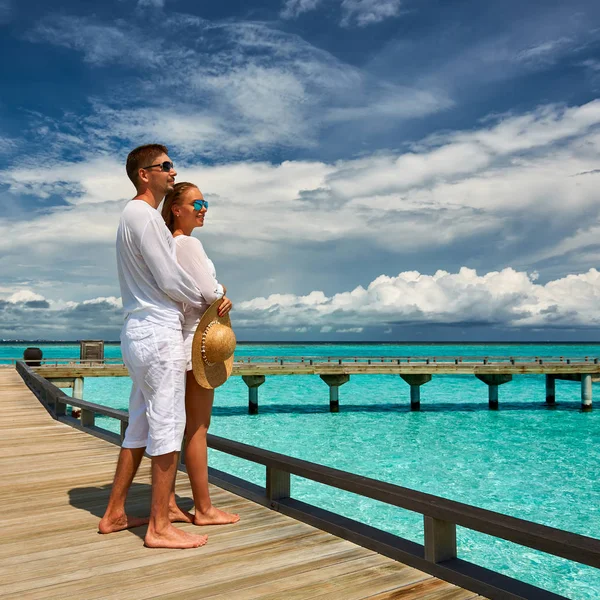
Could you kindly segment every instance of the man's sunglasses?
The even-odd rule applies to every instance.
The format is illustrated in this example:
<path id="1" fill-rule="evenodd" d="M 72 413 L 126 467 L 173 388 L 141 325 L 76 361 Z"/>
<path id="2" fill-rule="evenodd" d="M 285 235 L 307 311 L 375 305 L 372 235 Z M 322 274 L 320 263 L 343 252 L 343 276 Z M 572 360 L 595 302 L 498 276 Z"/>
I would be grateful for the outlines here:
<path id="1" fill-rule="evenodd" d="M 164 162 L 144 167 L 141 168 L 145 169 L 149 169 L 155 167 L 161 167 L 162 172 L 170 172 L 174 167 L 174 166 L 173 162 L 169 161 L 164 161 Z"/>
<path id="2" fill-rule="evenodd" d="M 204 207 L 207 211 L 209 206 L 209 205 L 208 201 L 204 200 L 194 200 L 193 203 L 193 207 L 195 211 L 200 211 Z"/>

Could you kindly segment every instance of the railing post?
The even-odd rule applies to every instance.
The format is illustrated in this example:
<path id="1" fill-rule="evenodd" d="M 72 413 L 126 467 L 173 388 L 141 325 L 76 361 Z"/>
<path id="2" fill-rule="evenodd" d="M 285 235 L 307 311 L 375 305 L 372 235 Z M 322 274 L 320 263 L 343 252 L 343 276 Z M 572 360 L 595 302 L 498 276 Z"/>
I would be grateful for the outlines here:
<path id="1" fill-rule="evenodd" d="M 436 563 L 456 558 L 457 554 L 456 531 L 456 525 L 453 523 L 433 518 L 434 517 L 424 516 L 424 539 L 425 559 L 431 562 Z"/>
<path id="2" fill-rule="evenodd" d="M 56 418 L 57 417 L 66 415 L 66 404 L 62 402 L 61 402 L 57 399 L 54 405 L 54 410 Z"/>
<path id="3" fill-rule="evenodd" d="M 95 415 L 93 411 L 85 408 L 81 409 L 81 425 L 84 427 L 90 427 L 94 426 L 95 419 Z"/>
<path id="4" fill-rule="evenodd" d="M 291 488 L 290 479 L 290 473 L 285 471 L 280 470 L 273 467 L 267 466 L 266 469 L 266 495 L 270 503 L 272 508 L 276 508 L 278 501 L 290 497 Z"/>
<path id="5" fill-rule="evenodd" d="M 121 443 L 123 442 L 125 438 L 125 434 L 128 424 L 128 422 L 126 421 L 120 421 L 120 437 Z"/>

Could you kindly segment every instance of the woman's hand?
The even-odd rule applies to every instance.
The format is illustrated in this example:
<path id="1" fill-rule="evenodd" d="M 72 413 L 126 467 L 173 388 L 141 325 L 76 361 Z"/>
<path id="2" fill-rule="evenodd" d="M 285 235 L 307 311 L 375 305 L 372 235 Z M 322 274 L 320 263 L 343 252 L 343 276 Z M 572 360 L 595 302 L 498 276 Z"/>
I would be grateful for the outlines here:
<path id="1" fill-rule="evenodd" d="M 226 297 L 224 295 L 219 306 L 218 311 L 218 317 L 222 317 L 229 313 L 232 308 L 232 302 Z"/>

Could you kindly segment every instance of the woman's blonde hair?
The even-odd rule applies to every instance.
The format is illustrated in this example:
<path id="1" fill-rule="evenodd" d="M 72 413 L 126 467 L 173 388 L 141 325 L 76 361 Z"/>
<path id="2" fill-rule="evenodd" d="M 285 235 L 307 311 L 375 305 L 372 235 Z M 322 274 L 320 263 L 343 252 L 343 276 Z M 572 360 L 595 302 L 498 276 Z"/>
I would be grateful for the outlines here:
<path id="1" fill-rule="evenodd" d="M 174 231 L 174 215 L 172 209 L 173 206 L 181 205 L 183 195 L 188 189 L 193 188 L 199 189 L 197 185 L 187 182 L 181 182 L 174 185 L 173 190 L 166 195 L 163 203 L 162 214 L 163 219 L 164 219 L 168 229 L 173 233 Z"/>

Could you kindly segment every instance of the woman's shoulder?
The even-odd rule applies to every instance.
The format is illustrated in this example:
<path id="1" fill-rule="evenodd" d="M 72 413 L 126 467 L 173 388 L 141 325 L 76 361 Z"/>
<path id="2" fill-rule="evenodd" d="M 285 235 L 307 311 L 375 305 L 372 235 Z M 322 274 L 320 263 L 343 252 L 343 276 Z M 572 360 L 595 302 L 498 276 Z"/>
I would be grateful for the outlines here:
<path id="1" fill-rule="evenodd" d="M 203 246 L 200 240 L 190 235 L 179 235 L 174 238 L 177 245 L 182 246 L 187 246 L 201 248 L 203 249 Z"/>
<path id="2" fill-rule="evenodd" d="M 178 248 L 184 249 L 190 252 L 196 252 L 201 253 L 205 256 L 205 252 L 202 244 L 200 240 L 192 236 L 184 235 L 179 235 L 174 238 L 176 244 Z"/>

